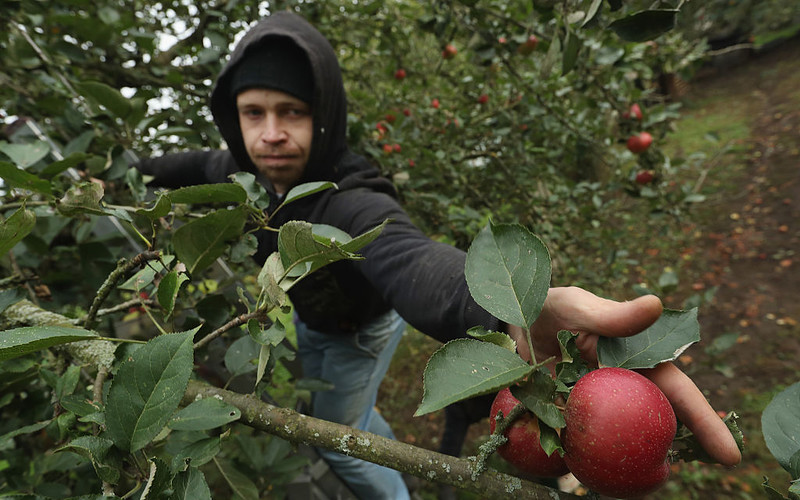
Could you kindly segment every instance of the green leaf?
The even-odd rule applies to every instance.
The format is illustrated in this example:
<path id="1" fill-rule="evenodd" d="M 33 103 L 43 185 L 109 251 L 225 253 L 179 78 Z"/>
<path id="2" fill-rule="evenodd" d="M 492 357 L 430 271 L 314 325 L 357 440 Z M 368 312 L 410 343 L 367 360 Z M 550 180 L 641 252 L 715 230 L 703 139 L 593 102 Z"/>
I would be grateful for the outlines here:
<path id="1" fill-rule="evenodd" d="M 556 430 L 545 424 L 540 420 L 538 423 L 540 430 L 540 444 L 547 455 L 550 456 L 555 452 L 564 453 L 560 437 Z"/>
<path id="2" fill-rule="evenodd" d="M 559 60 L 561 55 L 561 44 L 559 36 L 554 36 L 551 41 L 545 57 L 540 66 L 540 74 L 542 79 L 548 79 L 550 76 L 556 64 Z"/>
<path id="3" fill-rule="evenodd" d="M 120 469 L 113 463 L 106 463 L 106 457 L 113 444 L 111 440 L 96 436 L 79 436 L 69 443 L 55 451 L 71 451 L 89 460 L 98 476 L 103 481 L 114 485 L 118 482 L 120 475 Z"/>
<path id="4" fill-rule="evenodd" d="M 172 204 L 168 195 L 161 194 L 150 209 L 138 209 L 135 213 L 146 217 L 152 221 L 168 215 L 172 207 Z"/>
<path id="5" fill-rule="evenodd" d="M 353 260 L 363 259 L 356 252 L 375 239 L 390 220 L 386 220 L 378 226 L 354 238 L 334 227 L 325 225 L 315 225 L 302 221 L 290 221 L 282 225 L 279 232 L 278 248 L 282 266 L 294 280 L 288 287 L 282 287 L 286 290 L 295 282 L 316 270 L 331 263 L 346 259 Z"/>
<path id="6" fill-rule="evenodd" d="M 550 375 L 546 368 L 541 368 L 533 372 L 531 379 L 528 383 L 524 383 L 518 386 L 511 386 L 512 395 L 521 402 L 542 421 L 548 426 L 552 428 L 563 428 L 565 424 L 564 416 L 555 404 L 554 399 L 556 391 L 556 384 Z"/>
<path id="7" fill-rule="evenodd" d="M 33 327 L 25 327 L 8 330 L 0 331 L 0 361 L 21 356 L 54 346 L 82 340 L 97 339 L 97 333 L 79 328 L 60 326 L 35 326 Z"/>
<path id="8" fill-rule="evenodd" d="M 259 493 L 257 487 L 234 463 L 219 458 L 215 462 L 221 474 L 236 495 L 243 500 L 259 500 Z"/>
<path id="9" fill-rule="evenodd" d="M 232 343 L 225 353 L 224 362 L 226 369 L 234 376 L 236 376 L 251 372 L 256 369 L 256 365 L 252 364 L 259 354 L 260 346 L 254 342 L 250 336 L 243 336 Z"/>
<path id="10" fill-rule="evenodd" d="M 192 443 L 180 450 L 175 456 L 173 460 L 173 468 L 181 471 L 187 462 L 195 467 L 199 467 L 209 462 L 220 452 L 221 446 L 221 438 L 218 436 L 213 436 Z"/>
<path id="11" fill-rule="evenodd" d="M 700 340 L 699 327 L 697 320 L 697 308 L 688 311 L 670 310 L 665 310 L 659 319 L 647 329 L 633 336 L 620 338 L 600 337 L 597 347 L 598 360 L 601 366 L 635 369 L 651 368 L 662 362 L 674 360 L 690 346 Z"/>
<path id="12" fill-rule="evenodd" d="M 576 64 L 579 52 L 582 46 L 582 41 L 574 32 L 568 31 L 564 44 L 564 48 L 562 58 L 562 75 L 566 75 L 573 70 Z"/>
<path id="13" fill-rule="evenodd" d="M 35 226 L 36 218 L 34 212 L 21 207 L 15 211 L 12 215 L 0 222 L 0 257 L 3 256 L 32 231 Z"/>
<path id="14" fill-rule="evenodd" d="M 26 290 L 20 286 L 16 288 L 10 289 L 0 291 L 0 315 L 9 307 L 25 298 L 26 294 Z M 3 252 L 0 252 L 1 256 Z M 0 332 L 0 337 L 2 334 Z"/>
<path id="15" fill-rule="evenodd" d="M 52 163 L 46 167 L 40 172 L 40 176 L 46 179 L 50 179 L 71 168 L 73 168 L 79 165 L 92 156 L 82 152 L 76 152 L 63 159 Z"/>
<path id="16" fill-rule="evenodd" d="M 504 348 L 512 352 L 516 352 L 516 342 L 507 334 L 503 332 L 488 331 L 483 326 L 478 326 L 470 329 L 466 332 L 469 336 L 483 342 L 489 342 Z"/>
<path id="17" fill-rule="evenodd" d="M 131 111 L 132 108 L 130 100 L 123 96 L 117 89 L 113 88 L 106 84 L 98 81 L 85 81 L 77 84 L 76 88 L 81 95 L 94 104 L 101 106 L 108 110 L 113 116 L 125 119 Z"/>
<path id="18" fill-rule="evenodd" d="M 479 395 L 497 391 L 514 383 L 527 376 L 534 369 L 516 354 L 500 346 L 471 339 L 456 339 L 442 346 L 430 358 L 424 372 L 423 379 L 424 395 L 421 403 L 414 416 L 419 416 L 438 410 L 458 401 Z"/>
<path id="19" fill-rule="evenodd" d="M 541 311 L 550 286 L 550 255 L 541 240 L 522 226 L 514 224 L 506 224 L 496 225 L 490 222 L 476 237 L 468 251 L 465 267 L 465 274 L 470 292 L 475 301 L 495 317 L 507 323 L 529 329 Z"/>
<path id="20" fill-rule="evenodd" d="M 761 420 L 763 437 L 769 450 L 783 468 L 789 472 L 793 479 L 800 479 L 800 472 L 797 459 L 800 448 L 800 381 L 790 386 L 775 396 L 762 413 Z"/>
<path id="21" fill-rule="evenodd" d="M 265 330 L 261 329 L 259 321 L 255 319 L 250 319 L 247 325 L 249 334 L 253 340 L 260 345 L 267 345 L 276 346 L 283 341 L 286 336 L 286 332 L 285 327 L 281 321 L 277 319 Z"/>
<path id="22" fill-rule="evenodd" d="M 100 202 L 104 194 L 104 189 L 100 184 L 92 182 L 81 182 L 70 187 L 66 194 L 58 201 L 57 208 L 62 215 L 68 216 L 72 216 L 80 214 L 105 215 L 106 211 L 101 207 Z"/>
<path id="23" fill-rule="evenodd" d="M 247 199 L 247 193 L 243 187 L 237 184 L 225 183 L 207 184 L 189 186 L 177 189 L 168 193 L 168 196 L 172 203 L 189 204 L 235 203 L 244 203 Z"/>
<path id="24" fill-rule="evenodd" d="M 168 463 L 164 460 L 160 458 L 150 458 L 150 476 L 146 487 L 148 494 L 146 498 L 159 498 L 163 497 L 165 493 L 171 490 L 172 481 L 175 475 Z"/>
<path id="25" fill-rule="evenodd" d="M 268 193 L 264 187 L 259 183 L 254 175 L 248 172 L 238 172 L 230 176 L 234 182 L 241 186 L 247 194 L 247 199 L 255 206 L 260 209 L 267 209 L 270 204 L 270 198 Z"/>
<path id="26" fill-rule="evenodd" d="M 160 433 L 177 407 L 186 389 L 193 366 L 193 357 L 192 340 L 198 328 L 190 331 L 178 333 L 165 334 L 151 340 L 135 351 L 120 366 L 113 380 L 106 402 L 106 421 L 108 435 L 120 449 L 133 452 L 142 448 Z"/>
<path id="27" fill-rule="evenodd" d="M 8 432 L 6 434 L 0 435 L 0 444 L 5 450 L 6 446 L 6 441 L 10 440 L 20 435 L 31 434 L 35 433 L 49 426 L 54 421 L 50 420 L 39 422 L 18 428 Z"/>
<path id="28" fill-rule="evenodd" d="M 178 293 L 183 283 L 189 280 L 185 273 L 180 273 L 174 269 L 163 277 L 158 286 L 157 293 L 158 302 L 165 311 L 165 317 L 169 317 L 173 311 Z"/>
<path id="29" fill-rule="evenodd" d="M 45 141 L 38 141 L 27 144 L 14 144 L 3 141 L 0 141 L 0 152 L 4 153 L 19 167 L 24 169 L 36 163 L 44 158 L 50 151 L 50 147 Z M 4 174 L 2 179 L 7 180 Z"/>
<path id="30" fill-rule="evenodd" d="M 339 189 L 335 183 L 323 181 L 324 182 L 310 182 L 299 185 L 291 189 L 287 194 L 283 203 L 281 204 L 287 204 L 316 193 L 322 191 L 333 188 L 334 189 Z"/>
<path id="31" fill-rule="evenodd" d="M 278 252 L 273 252 L 266 260 L 257 278 L 257 282 L 263 289 L 268 303 L 279 307 L 282 307 L 288 303 L 286 292 L 291 286 L 293 280 L 281 280 L 285 272 Z"/>
<path id="32" fill-rule="evenodd" d="M 247 216 L 246 210 L 242 205 L 232 210 L 217 210 L 199 219 L 194 220 L 178 228 L 173 235 L 173 245 L 179 260 L 186 264 L 188 273 L 192 275 L 201 271 L 210 265 L 226 251 L 228 241 L 232 240 L 241 235 Z"/>
<path id="33" fill-rule="evenodd" d="M 603 0 L 592 0 L 592 3 L 587 11 L 581 27 L 585 27 L 589 23 L 596 17 L 602 6 Z"/>
<path id="34" fill-rule="evenodd" d="M 178 474 L 173 481 L 173 492 L 168 500 L 212 500 L 211 494 L 204 475 L 197 467 L 190 467 L 185 471 Z"/>
<path id="35" fill-rule="evenodd" d="M 615 21 L 610 24 L 609 28 L 625 41 L 634 42 L 642 42 L 654 39 L 661 35 L 670 31 L 675 27 L 678 11 L 674 9 L 665 9 L 661 10 L 650 10 L 637 12 L 626 17 Z"/>
<path id="36" fill-rule="evenodd" d="M 208 397 L 195 401 L 175 414 L 175 416 L 168 422 L 168 426 L 174 430 L 191 431 L 201 431 L 216 428 L 231 422 L 237 420 L 241 417 L 241 411 L 237 408 L 219 399 L 212 397 Z"/>
<path id="37" fill-rule="evenodd" d="M 16 188 L 24 189 L 51 196 L 52 194 L 52 187 L 49 181 L 42 179 L 35 175 L 25 171 L 8 162 L 0 162 L 0 176 L 6 186 Z"/>
<path id="38" fill-rule="evenodd" d="M 588 365 L 580 355 L 576 342 L 578 335 L 572 332 L 565 330 L 560 330 L 557 335 L 560 347 L 561 355 L 561 360 L 556 365 L 557 383 L 562 384 L 561 389 L 569 390 L 565 387 L 570 386 L 589 371 Z"/>

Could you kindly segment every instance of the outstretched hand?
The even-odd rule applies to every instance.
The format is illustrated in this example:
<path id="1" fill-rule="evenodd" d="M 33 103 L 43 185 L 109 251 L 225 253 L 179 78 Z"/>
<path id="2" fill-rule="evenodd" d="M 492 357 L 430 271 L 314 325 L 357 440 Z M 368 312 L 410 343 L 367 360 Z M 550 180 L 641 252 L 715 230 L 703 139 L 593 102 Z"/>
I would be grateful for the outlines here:
<path id="1" fill-rule="evenodd" d="M 560 349 L 556 333 L 561 330 L 568 330 L 579 334 L 576 343 L 584 358 L 591 363 L 597 363 L 596 347 L 599 336 L 626 337 L 638 333 L 650 326 L 659 318 L 663 310 L 660 299 L 652 295 L 640 297 L 630 302 L 619 302 L 602 298 L 578 287 L 550 288 L 541 314 L 532 327 L 531 334 L 536 357 L 539 362 L 553 356 L 560 357 Z M 686 374 L 671 363 L 662 363 L 651 369 L 638 371 L 656 383 L 669 400 L 679 420 L 693 432 L 709 455 L 723 465 L 737 465 L 741 460 L 741 454 L 732 435 L 723 421 L 709 404 L 702 393 Z M 517 343 L 519 355 L 528 361 L 531 357 L 524 330 L 510 325 L 508 332 Z"/>

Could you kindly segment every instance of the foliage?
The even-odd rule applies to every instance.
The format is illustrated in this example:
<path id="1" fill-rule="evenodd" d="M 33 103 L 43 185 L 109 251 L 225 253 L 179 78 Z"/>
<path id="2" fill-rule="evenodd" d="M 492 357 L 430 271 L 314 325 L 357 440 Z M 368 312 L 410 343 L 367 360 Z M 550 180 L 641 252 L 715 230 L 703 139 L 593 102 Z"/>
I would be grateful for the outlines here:
<path id="1" fill-rule="evenodd" d="M 259 270 L 249 260 L 255 249 L 249 232 L 267 224 L 258 184 L 240 174 L 230 184 L 187 188 L 151 197 L 140 174 L 129 166 L 136 156 L 220 145 L 220 137 L 209 116 L 206 97 L 231 45 L 244 29 L 271 9 L 295 9 L 317 25 L 339 50 L 351 101 L 349 139 L 355 149 L 368 153 L 396 182 L 411 214 L 435 237 L 466 248 L 490 218 L 532 227 L 552 251 L 560 278 L 582 284 L 603 284 L 625 265 L 614 242 L 608 265 L 599 270 L 595 263 L 619 234 L 613 221 L 623 217 L 619 194 L 628 193 L 638 209 L 678 216 L 698 198 L 672 178 L 679 168 L 656 146 L 638 156 L 623 147 L 629 134 L 647 129 L 660 141 L 678 109 L 654 85 L 660 73 L 688 69 L 704 47 L 670 30 L 682 1 L 666 1 L 639 23 L 650 2 L 562 1 L 316 2 L 287 0 L 261 5 L 244 2 L 67 1 L 63 2 L 5 2 L 0 5 L 0 114 L 6 125 L 0 145 L 1 204 L 0 237 L 0 312 L 5 320 L 0 347 L 0 412 L 0 493 L 56 497 L 106 494 L 200 498 L 223 496 L 257 497 L 259 491 L 279 492 L 301 465 L 284 441 L 274 438 L 253 439 L 234 408 L 204 399 L 178 410 L 188 379 L 198 376 L 269 399 L 272 372 L 293 360 L 282 323 L 271 320 L 287 306 L 285 291 L 309 272 L 337 259 L 354 257 L 381 229 L 331 243 L 330 230 L 295 221 L 280 228 L 297 246 L 285 245 Z M 548 271 L 532 277 L 539 292 L 518 311 L 526 324 L 536 316 L 551 276 Z M 331 185 L 302 186 L 287 195 L 286 204 Z M 655 170 L 656 182 L 642 187 L 633 180 L 640 169 Z M 635 101 L 645 109 L 642 122 L 628 115 Z M 541 41 L 531 53 L 521 48 L 532 33 Z M 447 43 L 458 48 L 457 56 L 445 60 L 440 52 Z M 509 383 L 532 371 L 518 363 Z M 463 395 L 487 390 L 480 382 L 467 387 Z M 36 301 L 58 314 L 48 315 L 28 301 Z M 575 350 L 566 335 L 561 339 L 566 353 Z M 512 276 L 511 296 L 520 291 Z"/>

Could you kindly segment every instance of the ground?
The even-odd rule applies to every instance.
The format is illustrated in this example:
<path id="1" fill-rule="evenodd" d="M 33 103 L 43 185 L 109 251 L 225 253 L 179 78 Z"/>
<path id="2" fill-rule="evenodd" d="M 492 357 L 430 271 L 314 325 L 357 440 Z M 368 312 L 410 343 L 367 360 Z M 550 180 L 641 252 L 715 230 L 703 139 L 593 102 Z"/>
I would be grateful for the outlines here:
<path id="1" fill-rule="evenodd" d="M 697 207 L 682 230 L 691 235 L 692 247 L 681 249 L 680 285 L 673 294 L 661 297 L 667 307 L 682 308 L 690 295 L 707 297 L 699 309 L 702 341 L 694 345 L 676 362 L 704 392 L 713 406 L 720 411 L 737 411 L 747 442 L 742 465 L 732 470 L 707 464 L 674 464 L 671 482 L 651 498 L 764 498 L 759 485 L 765 475 L 778 490 L 785 492 L 790 479 L 768 452 L 761 435 L 760 416 L 765 406 L 781 389 L 800 380 L 800 255 L 800 69 L 798 62 L 800 41 L 796 38 L 771 49 L 758 52 L 732 66 L 706 68 L 691 80 L 688 94 L 683 97 L 683 115 L 672 141 L 678 144 L 676 154 L 688 154 L 694 147 L 709 148 L 705 133 L 716 134 L 716 147 L 702 164 L 699 189 L 708 199 Z M 421 373 L 425 361 L 439 345 L 423 336 L 411 332 L 402 344 L 381 392 L 379 406 L 396 428 L 400 440 L 430 449 L 438 449 L 444 419 L 443 411 L 417 418 L 412 416 L 421 398 L 421 377 L 408 377 L 409 373 Z M 471 428 L 464 452 L 469 455 L 489 429 L 485 419 Z M 431 485 L 423 485 L 422 496 L 436 498 L 435 488 Z"/>

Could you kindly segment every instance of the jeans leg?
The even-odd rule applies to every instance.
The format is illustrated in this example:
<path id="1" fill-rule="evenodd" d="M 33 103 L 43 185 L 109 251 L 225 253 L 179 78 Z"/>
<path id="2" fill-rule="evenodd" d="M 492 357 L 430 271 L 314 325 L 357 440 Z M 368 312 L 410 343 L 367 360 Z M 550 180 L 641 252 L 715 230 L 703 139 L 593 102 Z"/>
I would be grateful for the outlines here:
<path id="1" fill-rule="evenodd" d="M 390 428 L 381 415 L 374 410 L 379 386 L 389 366 L 392 357 L 405 329 L 405 324 L 396 312 L 392 311 L 371 322 L 354 335 L 332 335 L 310 330 L 301 323 L 297 324 L 298 350 L 306 374 L 324 379 L 335 384 L 333 390 L 316 393 L 312 396 L 312 416 L 375 433 L 388 438 L 394 438 Z M 396 500 L 409 499 L 409 494 L 400 473 L 394 470 L 334 452 L 318 450 L 331 467 L 348 485 L 359 498 Z"/>

